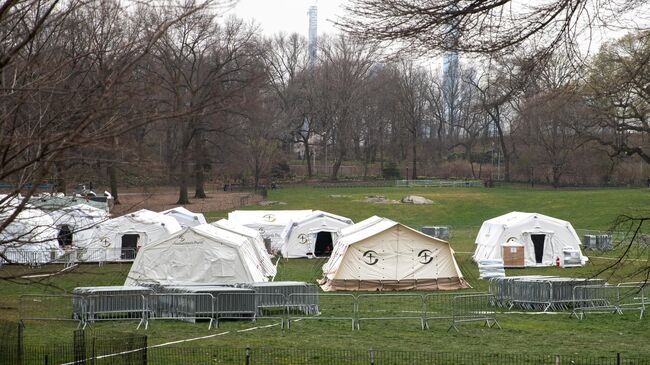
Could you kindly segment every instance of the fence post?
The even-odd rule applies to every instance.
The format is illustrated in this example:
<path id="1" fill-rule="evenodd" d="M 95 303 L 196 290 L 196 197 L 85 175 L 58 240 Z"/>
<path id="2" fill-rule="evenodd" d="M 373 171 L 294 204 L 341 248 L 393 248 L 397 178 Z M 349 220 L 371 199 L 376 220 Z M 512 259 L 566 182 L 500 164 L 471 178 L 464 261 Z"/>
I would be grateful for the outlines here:
<path id="1" fill-rule="evenodd" d="M 374 365 L 375 363 L 375 356 L 374 351 L 371 347 L 369 350 L 370 364 L 370 365 Z"/>
<path id="2" fill-rule="evenodd" d="M 246 365 L 250 365 L 251 349 L 249 345 L 248 344 L 245 350 L 245 363 Z"/>
<path id="3" fill-rule="evenodd" d="M 560 359 L 560 355 L 555 355 L 555 365 L 560 365 L 561 363 Z"/>
<path id="4" fill-rule="evenodd" d="M 143 354 L 142 358 L 143 360 L 142 364 L 145 365 L 147 365 L 148 361 L 148 340 L 146 334 L 143 339 Z"/>
<path id="5" fill-rule="evenodd" d="M 617 365 L 621 365 L 622 361 L 621 363 L 621 353 L 619 352 L 617 352 L 616 359 L 616 363 Z"/>
<path id="6" fill-rule="evenodd" d="M 23 330 L 23 325 L 22 321 L 17 323 L 18 329 L 18 338 L 17 351 L 17 355 L 18 363 L 21 364 L 23 363 L 23 354 L 24 350 L 23 335 L 24 335 Z"/>

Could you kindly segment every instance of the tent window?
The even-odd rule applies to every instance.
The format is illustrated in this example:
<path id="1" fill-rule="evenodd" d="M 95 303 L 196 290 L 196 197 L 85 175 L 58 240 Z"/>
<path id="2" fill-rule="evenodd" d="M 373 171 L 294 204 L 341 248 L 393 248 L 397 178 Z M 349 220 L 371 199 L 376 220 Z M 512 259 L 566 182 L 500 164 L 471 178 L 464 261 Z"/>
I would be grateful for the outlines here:
<path id="1" fill-rule="evenodd" d="M 331 232 L 318 232 L 316 238 L 314 250 L 314 254 L 317 256 L 330 256 L 333 248 L 333 243 L 332 236 Z"/>
<path id="2" fill-rule="evenodd" d="M 72 231 L 68 225 L 62 225 L 59 231 L 57 238 L 59 245 L 63 247 L 64 246 L 68 246 L 72 244 L 73 239 L 73 235 Z"/>
<path id="3" fill-rule="evenodd" d="M 121 255 L 121 259 L 128 259 L 126 260 L 134 259 L 138 243 L 140 236 L 139 234 L 126 234 L 122 236 Z"/>
<path id="4" fill-rule="evenodd" d="M 534 247 L 535 257 L 536 263 L 541 264 L 543 259 L 544 250 L 545 236 L 547 235 L 541 234 L 531 234 L 531 239 Z"/>

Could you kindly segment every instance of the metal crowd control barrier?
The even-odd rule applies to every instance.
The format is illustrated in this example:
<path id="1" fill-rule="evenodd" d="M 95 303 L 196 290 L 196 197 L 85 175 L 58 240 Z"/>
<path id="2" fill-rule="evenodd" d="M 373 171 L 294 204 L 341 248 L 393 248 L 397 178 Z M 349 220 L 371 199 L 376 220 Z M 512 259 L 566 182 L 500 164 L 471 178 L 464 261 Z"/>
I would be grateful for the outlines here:
<path id="1" fill-rule="evenodd" d="M 256 301 L 255 297 L 255 293 L 242 293 L 231 292 L 227 293 L 220 293 L 216 295 L 215 310 L 217 322 L 217 327 L 220 318 L 239 319 L 254 319 L 256 315 L 257 309 L 255 305 Z"/>
<path id="2" fill-rule="evenodd" d="M 574 301 L 573 288 L 578 285 L 596 284 L 601 285 L 605 283 L 602 279 L 595 279 L 566 278 L 547 276 L 521 276 L 519 277 L 492 278 L 489 283 L 489 292 L 495 296 L 495 305 L 498 307 L 504 307 L 510 309 L 517 307 L 524 310 L 551 311 L 566 311 L 572 309 L 574 305 Z"/>
<path id="3" fill-rule="evenodd" d="M 574 307 L 572 315 L 582 320 L 588 312 L 593 313 L 598 313 L 623 314 L 624 311 L 639 311 L 639 319 L 643 318 L 645 311 L 645 307 L 649 300 L 645 295 L 646 287 L 644 283 L 626 283 L 615 285 L 592 285 L 576 286 L 573 291 L 574 301 Z"/>
<path id="4" fill-rule="evenodd" d="M 4 251 L 3 254 L 8 261 L 1 259 L 4 263 L 20 264 L 35 267 L 55 262 L 59 257 L 63 255 L 60 250 L 30 250 L 18 248 L 9 248 Z"/>
<path id="5" fill-rule="evenodd" d="M 206 293 L 164 293 L 160 294 L 153 294 L 148 297 L 148 314 L 150 320 L 180 320 L 194 323 L 198 320 L 205 319 L 209 320 L 208 330 L 212 328 L 215 318 L 215 298 L 212 294 Z"/>
<path id="6" fill-rule="evenodd" d="M 437 293 L 435 294 L 428 294 L 424 296 L 424 312 L 423 317 L 426 328 L 429 328 L 429 320 L 447 320 L 453 318 L 453 298 L 459 294 L 453 293 Z"/>
<path id="7" fill-rule="evenodd" d="M 280 327 L 284 329 L 284 324 L 286 313 L 286 295 L 279 293 L 253 293 L 255 300 L 256 312 L 255 319 L 274 319 L 280 321 Z"/>
<path id="8" fill-rule="evenodd" d="M 300 294 L 295 293 L 289 295 L 287 299 L 287 328 L 291 328 L 291 322 L 298 320 L 309 320 L 313 319 L 324 320 L 329 320 L 350 321 L 352 330 L 355 330 L 357 301 L 355 296 L 351 294 L 330 294 L 326 293 Z M 315 308 L 309 305 L 305 305 L 305 303 L 312 303 L 317 302 L 319 306 Z"/>
<path id="9" fill-rule="evenodd" d="M 645 306 L 649 303 L 650 298 L 646 297 L 647 290 L 649 286 L 647 282 L 632 282 L 630 283 L 621 283 L 616 286 L 619 288 L 618 294 L 619 302 L 619 312 L 627 310 L 639 310 L 641 319 L 643 318 L 645 311 Z"/>
<path id="10" fill-rule="evenodd" d="M 77 255 L 77 260 L 80 262 L 95 262 L 101 265 L 106 262 L 130 262 L 134 260 L 137 254 L 136 249 L 108 248 L 78 248 Z"/>
<path id="11" fill-rule="evenodd" d="M 28 294 L 26 295 L 21 295 L 19 299 L 19 311 L 20 321 L 23 323 L 28 320 L 57 321 L 75 321 L 82 327 L 84 317 L 73 314 L 73 301 L 81 302 L 82 298 L 72 295 L 36 295 Z"/>
<path id="12" fill-rule="evenodd" d="M 101 321 L 124 320 L 139 320 L 137 328 L 144 324 L 144 328 L 148 329 L 148 304 L 145 295 L 139 294 L 100 294 L 98 295 L 89 295 L 84 297 L 85 314 L 84 323 L 84 327 L 92 322 Z"/>
<path id="13" fill-rule="evenodd" d="M 419 321 L 422 329 L 426 329 L 424 315 L 424 300 L 422 295 L 416 294 L 360 294 L 357 298 L 357 318 L 356 327 L 360 330 L 360 322 L 364 320 L 398 320 L 402 321 L 411 319 Z"/>
<path id="14" fill-rule="evenodd" d="M 496 317 L 496 313 L 492 308 L 492 303 L 495 301 L 493 295 L 489 294 L 472 294 L 468 295 L 458 295 L 453 297 L 452 306 L 452 323 L 448 330 L 454 329 L 458 332 L 458 325 L 464 322 L 473 322 L 478 321 L 485 322 L 485 326 L 491 328 L 495 326 L 501 329 Z"/>

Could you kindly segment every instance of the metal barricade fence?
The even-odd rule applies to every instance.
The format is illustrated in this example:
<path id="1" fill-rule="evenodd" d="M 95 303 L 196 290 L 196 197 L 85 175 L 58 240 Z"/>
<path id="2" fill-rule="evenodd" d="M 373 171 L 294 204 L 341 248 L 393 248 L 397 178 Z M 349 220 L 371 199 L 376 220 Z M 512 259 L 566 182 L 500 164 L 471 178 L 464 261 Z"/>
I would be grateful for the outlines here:
<path id="1" fill-rule="evenodd" d="M 5 263 L 20 264 L 32 266 L 38 266 L 54 262 L 62 255 L 62 252 L 58 250 L 30 250 L 19 248 L 6 248 L 2 255 L 8 260 L 8 262 L 3 259 L 0 260 Z"/>
<path id="2" fill-rule="evenodd" d="M 437 293 L 435 294 L 428 294 L 424 296 L 424 323 L 427 329 L 429 326 L 428 320 L 453 319 L 453 298 L 459 294 L 455 293 Z"/>
<path id="3" fill-rule="evenodd" d="M 648 300 L 645 293 L 647 289 L 645 283 L 624 283 L 616 285 L 591 285 L 577 286 L 574 290 L 574 299 L 575 305 L 572 314 L 582 320 L 587 312 L 598 313 L 623 314 L 624 311 L 639 311 L 639 319 L 643 318 Z"/>
<path id="4" fill-rule="evenodd" d="M 215 313 L 215 297 L 209 293 L 161 293 L 149 295 L 147 299 L 148 306 L 147 310 L 150 320 L 180 320 L 194 323 L 198 320 L 205 319 L 209 321 L 208 329 L 212 328 L 216 314 Z"/>
<path id="5" fill-rule="evenodd" d="M 280 293 L 252 293 L 255 299 L 256 312 L 255 317 L 257 319 L 272 319 L 279 320 L 280 327 L 284 329 L 284 324 L 287 313 L 287 299 L 285 295 Z M 315 308 L 306 303 L 304 303 L 298 308 L 303 308 L 303 310 L 312 310 Z"/>
<path id="6" fill-rule="evenodd" d="M 334 294 L 324 293 L 302 294 L 295 293 L 289 295 L 287 299 L 287 327 L 290 328 L 292 321 L 313 319 L 324 320 L 329 320 L 350 321 L 352 330 L 355 330 L 357 301 L 355 296 L 351 294 Z M 317 308 L 305 303 L 313 303 L 318 302 Z"/>
<path id="7" fill-rule="evenodd" d="M 138 327 L 144 324 L 144 328 L 148 329 L 148 305 L 146 295 L 138 294 L 100 294 L 98 295 L 90 295 L 84 296 L 84 326 L 92 322 L 101 321 L 126 320 L 139 320 Z"/>
<path id="8" fill-rule="evenodd" d="M 543 278 L 538 280 L 514 280 L 511 282 L 510 303 L 510 309 L 516 306 L 525 310 L 548 311 L 552 304 L 552 284 Z"/>
<path id="9" fill-rule="evenodd" d="M 485 325 L 491 328 L 495 326 L 501 329 L 496 317 L 496 313 L 492 306 L 494 299 L 493 295 L 485 293 L 481 294 L 458 295 L 453 297 L 452 306 L 453 315 L 452 316 L 452 323 L 448 330 L 454 329 L 458 332 L 458 325 L 464 322 L 474 322 L 476 321 L 485 322 Z"/>
<path id="10" fill-rule="evenodd" d="M 84 319 L 82 315 L 73 314 L 73 302 L 81 303 L 81 298 L 74 295 L 40 295 L 26 294 L 19 297 L 19 311 L 20 321 L 23 323 L 28 320 L 53 321 L 75 321 L 82 325 Z"/>
<path id="11" fill-rule="evenodd" d="M 644 315 L 646 305 L 648 301 L 646 294 L 648 288 L 646 283 L 623 283 L 617 285 L 617 297 L 618 301 L 617 305 L 619 313 L 626 311 L 640 311 L 639 319 L 642 319 Z"/>
<path id="12" fill-rule="evenodd" d="M 419 321 L 422 329 L 426 329 L 424 315 L 424 300 L 422 295 L 416 294 L 361 294 L 357 296 L 357 329 L 360 329 L 360 322 L 366 320 L 398 320 L 402 321 L 411 319 Z"/>
<path id="13" fill-rule="evenodd" d="M 225 293 L 219 293 L 215 298 L 215 313 L 216 327 L 219 327 L 221 319 L 234 319 L 239 320 L 243 319 L 250 320 L 254 320 L 257 314 L 256 299 L 255 293 L 246 292 L 242 293 L 234 292 L 229 292 Z"/>
<path id="14" fill-rule="evenodd" d="M 78 248 L 77 255 L 77 260 L 80 262 L 95 262 L 100 264 L 100 265 L 106 262 L 130 262 L 134 260 L 137 253 L 136 249 L 110 248 Z"/>

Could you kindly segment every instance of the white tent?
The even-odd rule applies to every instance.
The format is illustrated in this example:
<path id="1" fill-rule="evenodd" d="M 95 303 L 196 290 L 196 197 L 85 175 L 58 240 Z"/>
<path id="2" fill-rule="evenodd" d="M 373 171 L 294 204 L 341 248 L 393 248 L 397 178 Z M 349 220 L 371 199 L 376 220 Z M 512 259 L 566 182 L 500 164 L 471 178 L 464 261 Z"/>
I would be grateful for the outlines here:
<path id="1" fill-rule="evenodd" d="M 191 227 L 207 223 L 206 219 L 202 213 L 194 213 L 183 207 L 180 206 L 160 212 L 162 214 L 170 216 L 176 219 L 182 228 Z"/>
<path id="2" fill-rule="evenodd" d="M 325 256 L 330 254 L 333 248 L 334 243 L 338 237 L 338 231 L 353 224 L 352 220 L 348 218 L 317 210 L 306 216 L 289 222 L 281 234 L 281 239 L 283 243 L 281 250 L 282 256 L 286 258 L 295 258 L 312 256 Z"/>
<path id="3" fill-rule="evenodd" d="M 110 219 L 107 211 L 87 204 L 77 204 L 77 205 L 65 207 L 58 210 L 53 211 L 49 213 L 53 220 L 53 227 L 57 229 L 58 235 L 61 236 L 65 229 L 69 230 L 73 246 L 85 247 L 89 246 L 91 240 L 93 235 L 95 226 Z"/>
<path id="4" fill-rule="evenodd" d="M 203 284 L 227 284 L 246 283 L 268 281 L 261 269 L 257 264 L 249 240 L 245 237 L 208 224 L 186 228 L 166 238 L 143 247 L 138 254 L 127 277 L 125 285 L 134 286 L 145 284 L 176 285 Z"/>
<path id="5" fill-rule="evenodd" d="M 244 226 L 258 230 L 264 239 L 269 239 L 271 243 L 271 247 L 274 252 L 279 251 L 282 247 L 283 242 L 281 237 L 281 233 L 289 222 L 295 219 L 299 219 L 312 213 L 312 210 L 248 210 L 239 210 L 228 213 L 228 220 Z"/>
<path id="6" fill-rule="evenodd" d="M 16 263 L 40 264 L 50 262 L 62 256 L 64 252 L 59 246 L 57 239 L 57 231 L 54 227 L 54 221 L 46 212 L 27 205 L 17 214 L 13 221 L 4 228 L 0 233 L 0 253 L 11 262 Z M 0 222 L 7 220 L 16 211 L 10 202 L 0 209 Z M 5 260 L 0 259 L 0 262 Z"/>
<path id="7" fill-rule="evenodd" d="M 152 242 L 163 239 L 182 229 L 176 220 L 172 217 L 148 210 L 143 209 L 133 213 L 129 213 L 109 220 L 96 226 L 89 244 L 84 248 L 88 249 L 86 260 L 99 259 L 109 261 L 124 259 L 133 259 L 138 249 Z M 93 258 L 94 255 L 101 255 L 101 257 Z"/>
<path id="8" fill-rule="evenodd" d="M 273 264 L 268 253 L 261 235 L 258 231 L 238 224 L 222 218 L 221 220 L 211 223 L 211 225 L 230 232 L 246 237 L 249 241 L 251 246 L 254 251 L 253 253 L 255 256 L 256 264 L 263 272 L 266 277 L 274 277 L 278 271 Z"/>
<path id="9" fill-rule="evenodd" d="M 326 291 L 347 290 L 451 290 L 469 287 L 464 278 L 456 262 L 449 243 L 424 234 L 392 220 L 376 217 L 372 217 L 345 229 L 341 233 L 348 232 L 337 240 L 333 254 L 323 268 L 324 274 L 321 287 Z"/>
<path id="10" fill-rule="evenodd" d="M 486 221 L 482 225 L 475 241 L 476 247 L 473 258 L 477 262 L 484 259 L 503 259 L 503 250 L 510 247 L 508 242 L 518 242 L 524 246 L 524 266 L 544 266 L 555 265 L 558 256 L 563 264 L 565 253 L 580 253 L 583 264 L 587 257 L 582 257 L 580 251 L 580 239 L 569 222 L 537 213 L 512 212 Z"/>

